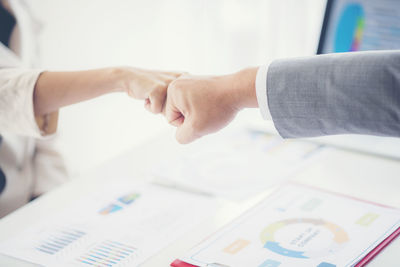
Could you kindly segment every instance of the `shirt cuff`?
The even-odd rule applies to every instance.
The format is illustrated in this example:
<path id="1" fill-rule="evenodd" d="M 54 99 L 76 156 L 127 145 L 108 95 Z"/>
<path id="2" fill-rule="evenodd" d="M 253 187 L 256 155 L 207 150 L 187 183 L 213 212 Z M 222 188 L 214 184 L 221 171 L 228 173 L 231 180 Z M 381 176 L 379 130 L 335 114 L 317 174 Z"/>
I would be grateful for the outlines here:
<path id="1" fill-rule="evenodd" d="M 34 89 L 38 78 L 43 71 L 41 70 L 30 70 L 14 68 L 9 69 L 1 69 L 0 84 L 0 130 L 5 133 L 11 133 L 19 135 L 34 137 L 38 138 L 55 132 L 57 124 L 58 112 L 53 113 L 42 117 L 34 117 L 34 102 L 33 104 Z"/>
<path id="2" fill-rule="evenodd" d="M 267 76 L 269 64 L 259 67 L 259 68 L 257 72 L 255 86 L 256 84 L 256 94 L 258 103 L 260 110 L 260 112 L 264 120 L 271 120 L 272 118 L 269 109 L 268 105 L 267 84 Z"/>

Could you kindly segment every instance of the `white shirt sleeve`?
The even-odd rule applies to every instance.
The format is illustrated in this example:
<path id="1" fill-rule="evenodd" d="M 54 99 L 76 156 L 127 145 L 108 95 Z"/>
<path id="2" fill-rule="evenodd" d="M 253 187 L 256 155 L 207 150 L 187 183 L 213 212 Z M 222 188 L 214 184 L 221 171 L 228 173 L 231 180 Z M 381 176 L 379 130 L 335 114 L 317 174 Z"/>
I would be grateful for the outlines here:
<path id="1" fill-rule="evenodd" d="M 0 71 L 0 133 L 9 133 L 26 136 L 35 137 L 41 137 L 42 134 L 35 120 L 33 102 L 33 95 L 36 82 L 42 70 L 37 70 L 14 68 L 2 68 Z"/>
<path id="2" fill-rule="evenodd" d="M 262 117 L 266 120 L 271 120 L 272 118 L 269 110 L 267 90 L 268 90 L 267 85 L 267 76 L 269 64 L 259 67 L 259 68 L 257 72 L 255 86 L 256 84 L 256 94 L 258 103 Z"/>

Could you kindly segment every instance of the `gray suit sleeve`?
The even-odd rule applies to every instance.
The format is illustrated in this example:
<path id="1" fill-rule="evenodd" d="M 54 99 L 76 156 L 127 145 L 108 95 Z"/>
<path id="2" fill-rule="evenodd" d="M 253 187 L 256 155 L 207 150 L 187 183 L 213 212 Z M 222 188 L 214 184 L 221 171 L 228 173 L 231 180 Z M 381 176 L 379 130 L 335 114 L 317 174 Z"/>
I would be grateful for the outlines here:
<path id="1" fill-rule="evenodd" d="M 269 66 L 267 78 L 267 88 L 269 109 L 276 128 L 282 137 L 286 138 L 309 137 L 340 134 L 362 134 L 400 137 L 400 51 L 375 51 L 373 52 L 362 52 L 322 55 L 304 58 L 280 60 L 275 61 Z"/>

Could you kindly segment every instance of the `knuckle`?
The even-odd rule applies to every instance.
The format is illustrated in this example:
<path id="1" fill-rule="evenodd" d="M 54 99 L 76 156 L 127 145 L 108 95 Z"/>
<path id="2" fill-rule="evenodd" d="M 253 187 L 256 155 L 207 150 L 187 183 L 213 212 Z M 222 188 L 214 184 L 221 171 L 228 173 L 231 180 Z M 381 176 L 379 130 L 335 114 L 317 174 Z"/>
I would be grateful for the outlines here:
<path id="1" fill-rule="evenodd" d="M 161 96 L 162 98 L 162 93 L 163 95 L 162 89 L 157 88 L 153 90 L 149 93 L 149 98 L 153 100 L 158 100 Z"/>
<path id="2" fill-rule="evenodd" d="M 169 84 L 168 90 L 169 89 L 174 90 L 180 90 L 182 87 L 182 82 L 178 79 L 174 80 Z"/>
<path id="3" fill-rule="evenodd" d="M 161 110 L 158 106 L 157 108 L 157 105 L 152 105 L 151 110 L 152 113 L 154 114 L 158 114 L 162 111 Z"/>

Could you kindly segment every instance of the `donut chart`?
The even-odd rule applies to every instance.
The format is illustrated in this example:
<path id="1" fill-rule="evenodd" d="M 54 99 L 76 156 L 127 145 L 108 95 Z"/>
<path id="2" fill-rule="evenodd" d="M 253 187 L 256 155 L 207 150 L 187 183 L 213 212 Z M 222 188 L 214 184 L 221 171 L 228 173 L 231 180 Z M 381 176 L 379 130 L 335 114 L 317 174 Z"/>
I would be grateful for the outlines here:
<path id="1" fill-rule="evenodd" d="M 263 247 L 273 252 L 287 257 L 308 259 L 311 258 L 320 257 L 338 250 L 342 248 L 349 240 L 347 232 L 337 225 L 320 219 L 308 218 L 295 218 L 278 221 L 273 223 L 264 228 L 260 235 L 260 237 Z M 306 250 L 297 250 L 288 247 L 293 247 L 293 245 L 283 240 L 279 240 L 277 232 L 289 227 L 298 227 L 300 231 L 306 227 L 305 233 L 299 233 L 296 242 L 298 241 L 299 245 L 304 247 L 305 244 L 314 238 L 317 238 L 321 231 L 329 232 L 332 237 L 332 239 L 328 247 L 320 247 L 316 249 Z"/>

